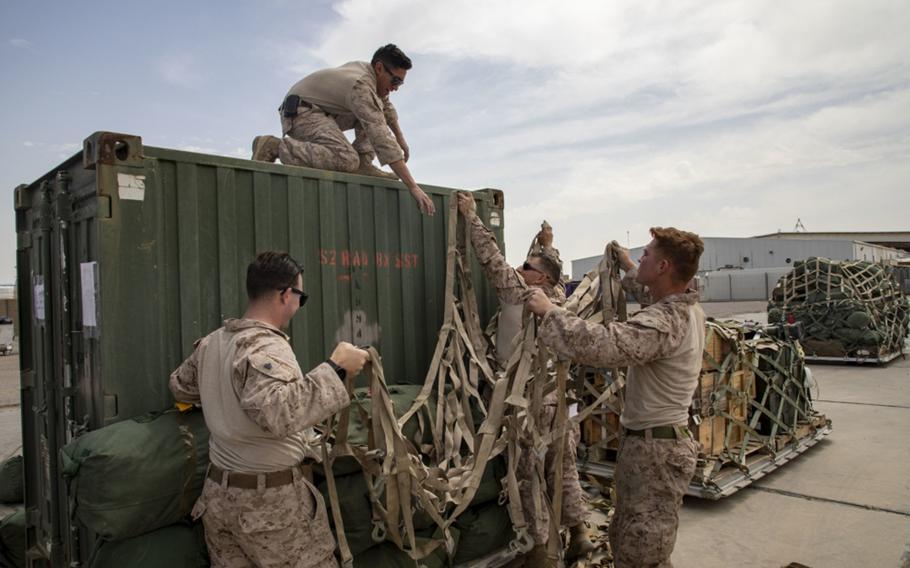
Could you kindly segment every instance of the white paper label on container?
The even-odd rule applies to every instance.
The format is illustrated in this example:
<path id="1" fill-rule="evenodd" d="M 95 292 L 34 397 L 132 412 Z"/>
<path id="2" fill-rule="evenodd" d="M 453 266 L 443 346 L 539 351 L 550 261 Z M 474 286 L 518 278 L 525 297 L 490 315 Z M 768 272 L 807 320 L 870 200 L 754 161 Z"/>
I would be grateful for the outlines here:
<path id="1" fill-rule="evenodd" d="M 83 327 L 97 327 L 96 310 L 96 304 L 95 300 L 96 292 L 95 277 L 97 262 L 85 262 L 80 264 L 81 280 L 81 292 L 83 323 Z"/>
<path id="2" fill-rule="evenodd" d="M 571 418 L 577 415 L 578 413 L 578 403 L 574 403 L 568 406 L 568 417 Z"/>
<path id="3" fill-rule="evenodd" d="M 119 194 L 120 200 L 132 200 L 143 201 L 145 190 L 145 175 L 140 175 L 118 173 L 117 175 Z"/>
<path id="4" fill-rule="evenodd" d="M 45 306 L 44 291 L 45 287 L 43 282 L 39 282 L 34 285 L 34 308 L 36 321 L 45 321 Z"/>

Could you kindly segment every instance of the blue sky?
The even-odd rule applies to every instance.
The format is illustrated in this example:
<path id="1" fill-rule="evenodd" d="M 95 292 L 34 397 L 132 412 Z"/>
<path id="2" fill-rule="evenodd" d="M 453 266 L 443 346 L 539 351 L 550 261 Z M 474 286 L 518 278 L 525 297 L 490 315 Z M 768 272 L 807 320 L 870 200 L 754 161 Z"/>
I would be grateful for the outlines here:
<path id="1" fill-rule="evenodd" d="M 518 261 L 543 218 L 551 222 L 565 260 L 597 254 L 611 238 L 634 246 L 646 242 L 650 225 L 673 225 L 709 236 L 745 236 L 792 228 L 799 217 L 809 230 L 908 230 L 910 206 L 910 3 L 903 1 L 634 1 L 557 3 L 531 0 L 494 2 L 393 0 L 213 2 L 0 2 L 0 126 L 0 284 L 15 279 L 15 243 L 12 189 L 36 178 L 82 147 L 82 140 L 97 129 L 141 134 L 145 144 L 247 157 L 253 135 L 278 131 L 276 108 L 288 87 L 311 70 L 369 57 L 379 44 L 397 42 L 415 61 L 405 86 L 393 96 L 411 151 L 410 166 L 419 182 L 465 188 L 498 187 L 506 192 L 507 246 L 511 261 Z"/>

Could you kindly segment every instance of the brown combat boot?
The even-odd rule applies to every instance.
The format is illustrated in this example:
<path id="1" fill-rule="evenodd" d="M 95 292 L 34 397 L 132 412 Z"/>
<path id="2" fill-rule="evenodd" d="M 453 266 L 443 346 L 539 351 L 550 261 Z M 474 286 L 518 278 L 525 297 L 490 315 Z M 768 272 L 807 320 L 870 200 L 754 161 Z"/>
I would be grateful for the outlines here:
<path id="1" fill-rule="evenodd" d="M 394 173 L 388 172 L 376 167 L 372 163 L 372 156 L 365 154 L 360 154 L 360 163 L 357 169 L 354 173 L 362 175 L 398 180 L 398 176 Z"/>
<path id="2" fill-rule="evenodd" d="M 547 553 L 547 545 L 536 544 L 528 553 L 524 555 L 524 564 L 525 568 L 557 568 L 558 565 L 556 561 L 549 559 Z"/>
<path id="3" fill-rule="evenodd" d="M 594 551 L 596 547 L 589 538 L 586 524 L 582 523 L 577 525 L 570 527 L 570 538 L 565 558 L 568 562 L 585 556 Z"/>
<path id="4" fill-rule="evenodd" d="M 278 158 L 280 141 L 277 137 L 269 135 L 262 135 L 254 138 L 252 145 L 252 160 L 268 162 L 273 162 Z"/>

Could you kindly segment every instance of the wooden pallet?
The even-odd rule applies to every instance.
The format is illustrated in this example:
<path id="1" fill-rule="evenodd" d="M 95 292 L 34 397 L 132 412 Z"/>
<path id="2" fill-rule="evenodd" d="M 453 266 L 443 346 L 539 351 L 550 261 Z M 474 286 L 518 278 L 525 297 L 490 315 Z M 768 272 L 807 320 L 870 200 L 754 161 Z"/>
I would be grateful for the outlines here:
<path id="1" fill-rule="evenodd" d="M 905 356 L 904 349 L 890 353 L 880 353 L 876 355 L 872 354 L 868 356 L 858 356 L 854 355 L 848 356 L 831 356 L 805 355 L 805 361 L 808 362 L 854 363 L 861 364 L 883 365 L 899 357 Z"/>

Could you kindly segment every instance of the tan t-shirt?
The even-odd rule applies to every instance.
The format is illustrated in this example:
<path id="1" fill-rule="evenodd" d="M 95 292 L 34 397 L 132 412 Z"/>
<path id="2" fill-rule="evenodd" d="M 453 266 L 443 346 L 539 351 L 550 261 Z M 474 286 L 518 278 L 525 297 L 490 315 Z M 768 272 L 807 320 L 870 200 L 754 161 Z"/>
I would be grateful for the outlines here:
<path id="1" fill-rule="evenodd" d="M 636 430 L 666 425 L 685 425 L 688 421 L 688 411 L 700 375 L 705 333 L 705 315 L 698 302 L 697 291 L 666 297 L 636 313 L 626 322 L 613 322 L 606 326 L 588 323 L 564 309 L 553 309 L 545 315 L 540 325 L 540 335 L 548 346 L 561 355 L 583 364 L 595 367 L 629 367 L 625 390 L 625 403 L 620 422 L 627 428 Z M 629 277 L 634 278 L 634 271 L 630 271 Z"/>
<path id="2" fill-rule="evenodd" d="M 353 128 L 359 124 L 363 129 L 382 165 L 404 159 L 404 153 L 390 129 L 390 125 L 398 123 L 398 115 L 388 96 L 380 98 L 377 92 L 376 76 L 370 64 L 362 61 L 353 61 L 338 67 L 320 70 L 305 77 L 292 86 L 287 95 L 297 95 L 304 101 L 313 105 L 332 116 L 342 130 Z"/>
<path id="3" fill-rule="evenodd" d="M 170 388 L 177 401 L 201 404 L 210 434 L 210 461 L 226 470 L 254 473 L 278 471 L 300 463 L 305 458 L 319 458 L 312 427 L 348 405 L 350 401 L 343 383 L 326 362 L 306 374 L 302 373 L 285 334 L 273 326 L 251 319 L 231 319 L 221 328 L 198 341 L 194 353 L 171 374 Z"/>

